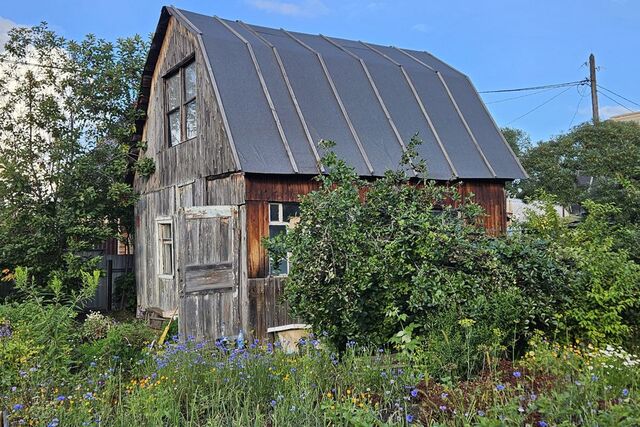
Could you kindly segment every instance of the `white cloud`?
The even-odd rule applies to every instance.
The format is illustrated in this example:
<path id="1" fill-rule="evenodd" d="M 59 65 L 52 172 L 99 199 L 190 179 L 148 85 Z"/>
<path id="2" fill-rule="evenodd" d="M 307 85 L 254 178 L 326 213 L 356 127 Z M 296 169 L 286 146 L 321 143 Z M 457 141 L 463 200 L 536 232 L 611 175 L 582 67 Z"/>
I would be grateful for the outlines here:
<path id="1" fill-rule="evenodd" d="M 0 17 L 0 52 L 4 51 L 4 44 L 9 40 L 8 34 L 9 30 L 17 25 L 16 23 L 6 18 Z"/>
<path id="2" fill-rule="evenodd" d="M 613 116 L 622 114 L 631 113 L 628 109 L 618 105 L 606 105 L 600 107 L 599 110 L 602 119 L 607 119 Z"/>
<path id="3" fill-rule="evenodd" d="M 414 31 L 425 33 L 429 32 L 429 28 L 427 25 L 420 23 L 412 26 L 411 29 Z"/>
<path id="4" fill-rule="evenodd" d="M 329 11 L 328 7 L 320 0 L 298 0 L 285 1 L 277 0 L 249 0 L 249 3 L 256 8 L 267 12 L 296 17 L 309 17 L 327 14 Z"/>

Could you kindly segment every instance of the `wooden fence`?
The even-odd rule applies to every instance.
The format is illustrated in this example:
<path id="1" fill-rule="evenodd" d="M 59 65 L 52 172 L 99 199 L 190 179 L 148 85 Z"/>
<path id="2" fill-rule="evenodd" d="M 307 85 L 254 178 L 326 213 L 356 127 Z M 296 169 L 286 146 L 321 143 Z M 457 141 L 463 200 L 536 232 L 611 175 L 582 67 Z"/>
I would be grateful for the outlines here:
<path id="1" fill-rule="evenodd" d="M 283 296 L 285 278 L 281 277 L 270 277 L 268 278 L 249 279 L 249 322 L 253 329 L 253 337 L 261 340 L 267 338 L 267 328 L 295 323 L 302 323 L 299 319 L 295 319 L 289 315 L 289 307 Z"/>

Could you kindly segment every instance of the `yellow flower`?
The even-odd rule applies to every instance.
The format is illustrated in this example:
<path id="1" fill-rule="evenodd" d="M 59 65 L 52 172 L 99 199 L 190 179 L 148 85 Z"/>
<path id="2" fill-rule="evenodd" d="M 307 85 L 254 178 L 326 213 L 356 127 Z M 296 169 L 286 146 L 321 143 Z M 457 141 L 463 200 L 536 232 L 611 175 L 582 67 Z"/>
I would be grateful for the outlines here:
<path id="1" fill-rule="evenodd" d="M 330 392 L 328 392 L 327 395 L 327 397 L 331 399 L 333 396 L 334 395 Z"/>

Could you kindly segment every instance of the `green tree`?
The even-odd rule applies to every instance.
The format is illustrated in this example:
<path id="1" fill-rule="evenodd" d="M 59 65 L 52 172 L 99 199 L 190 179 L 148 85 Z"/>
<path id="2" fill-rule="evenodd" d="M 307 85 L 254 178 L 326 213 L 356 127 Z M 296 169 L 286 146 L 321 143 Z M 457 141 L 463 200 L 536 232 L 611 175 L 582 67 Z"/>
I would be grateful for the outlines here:
<path id="1" fill-rule="evenodd" d="M 139 113 L 135 106 L 147 45 L 139 36 L 121 39 L 113 43 L 89 35 L 80 41 L 68 40 L 58 35 L 43 23 L 37 26 L 13 28 L 1 58 L 0 79 L 0 267 L 12 269 L 19 265 L 29 266 L 38 283 L 43 283 L 55 273 L 69 286 L 78 286 L 81 271 L 90 270 L 95 262 L 82 255 L 109 237 L 116 237 L 123 226 L 130 230 L 134 192 L 124 180 L 131 163 L 129 155 L 135 120 Z"/>
<path id="2" fill-rule="evenodd" d="M 587 200 L 611 204 L 619 209 L 610 211 L 610 220 L 617 224 L 618 245 L 631 249 L 638 246 L 640 240 L 640 125 L 630 122 L 605 121 L 596 125 L 588 123 L 576 127 L 569 132 L 531 147 L 522 153 L 521 160 L 530 178 L 519 183 L 520 197 L 534 197 L 541 191 L 556 196 L 558 202 L 566 206 L 573 204 L 583 204 Z"/>

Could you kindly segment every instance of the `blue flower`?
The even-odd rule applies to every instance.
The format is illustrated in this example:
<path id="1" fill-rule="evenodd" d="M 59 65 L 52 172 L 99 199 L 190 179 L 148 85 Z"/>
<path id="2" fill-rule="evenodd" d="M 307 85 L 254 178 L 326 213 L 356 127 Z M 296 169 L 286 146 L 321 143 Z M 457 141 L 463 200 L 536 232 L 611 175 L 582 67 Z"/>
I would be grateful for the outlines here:
<path id="1" fill-rule="evenodd" d="M 277 403 L 276 400 L 272 400 L 270 403 L 271 406 L 274 407 L 275 407 Z"/>
<path id="2" fill-rule="evenodd" d="M 592 374 L 591 376 L 591 380 L 595 382 L 598 381 L 599 377 L 598 379 L 598 376 Z"/>
<path id="3" fill-rule="evenodd" d="M 441 398 L 443 399 L 447 399 L 448 397 L 448 393 L 444 392 L 441 394 Z"/>
<path id="4" fill-rule="evenodd" d="M 67 398 L 65 396 L 61 395 L 60 395 L 55 399 L 59 401 L 63 401 Z"/>
<path id="5" fill-rule="evenodd" d="M 500 384 L 496 386 L 496 390 L 501 391 L 505 389 L 505 386 L 501 384 Z"/>
<path id="6" fill-rule="evenodd" d="M 412 423 L 414 419 L 414 416 L 410 414 L 407 414 L 405 418 L 407 423 Z"/>
<path id="7" fill-rule="evenodd" d="M 478 416 L 483 417 L 485 416 L 485 412 L 481 410 L 478 410 L 477 412 Z"/>
<path id="8" fill-rule="evenodd" d="M 59 423 L 59 419 L 58 418 L 54 418 L 51 422 L 47 424 L 47 427 L 58 427 Z"/>
<path id="9" fill-rule="evenodd" d="M 522 374 L 521 373 L 520 371 L 515 371 L 514 370 L 513 375 L 516 378 L 520 378 Z"/>
<path id="10" fill-rule="evenodd" d="M 21 404 L 16 404 L 13 406 L 13 410 L 16 411 L 18 411 L 24 408 L 25 407 Z"/>
<path id="11" fill-rule="evenodd" d="M 413 398 L 417 397 L 418 393 L 418 390 L 416 389 L 412 389 L 410 393 L 412 397 L 415 397 Z"/>
<path id="12" fill-rule="evenodd" d="M 625 388 L 625 389 L 622 390 L 622 396 L 627 397 L 629 393 L 629 390 Z"/>
<path id="13" fill-rule="evenodd" d="M 83 397 L 88 400 L 93 400 L 94 398 L 94 397 L 92 392 L 88 392 L 84 394 Z"/>
<path id="14" fill-rule="evenodd" d="M 544 421 L 539 421 L 538 424 L 539 427 L 548 427 L 548 423 Z"/>
<path id="15" fill-rule="evenodd" d="M 537 395 L 534 393 L 533 392 L 530 396 L 530 400 L 533 401 L 535 401 L 537 399 Z"/>

